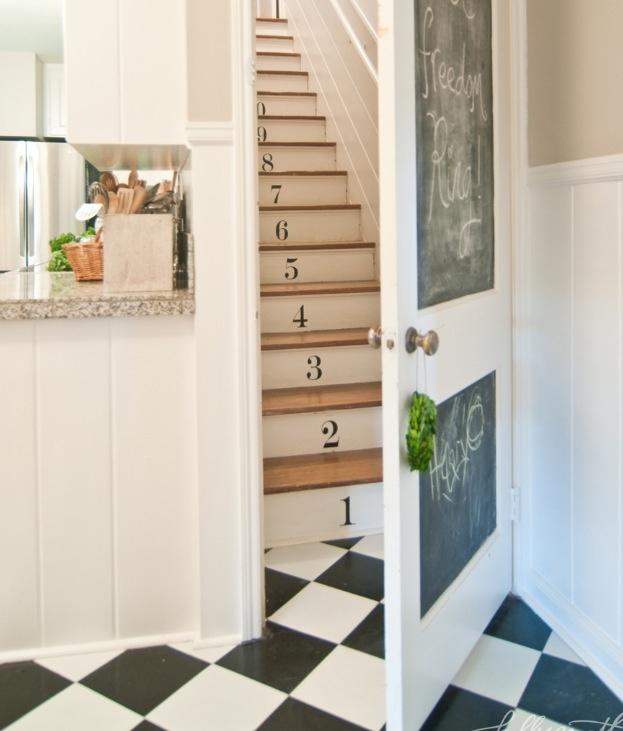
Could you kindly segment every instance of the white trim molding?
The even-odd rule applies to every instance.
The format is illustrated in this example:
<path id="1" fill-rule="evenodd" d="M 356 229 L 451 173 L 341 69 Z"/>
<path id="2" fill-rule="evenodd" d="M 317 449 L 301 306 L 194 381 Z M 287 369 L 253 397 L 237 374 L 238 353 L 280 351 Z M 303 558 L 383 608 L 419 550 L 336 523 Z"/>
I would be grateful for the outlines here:
<path id="1" fill-rule="evenodd" d="M 234 126 L 232 121 L 197 121 L 187 123 L 186 130 L 187 132 L 188 144 L 192 146 L 217 144 L 224 145 L 232 145 L 234 141 Z"/>
<path id="2" fill-rule="evenodd" d="M 530 168 L 528 172 L 528 180 L 530 187 L 566 186 L 590 183 L 614 181 L 623 179 L 623 155 L 614 155 L 567 162 Z"/>

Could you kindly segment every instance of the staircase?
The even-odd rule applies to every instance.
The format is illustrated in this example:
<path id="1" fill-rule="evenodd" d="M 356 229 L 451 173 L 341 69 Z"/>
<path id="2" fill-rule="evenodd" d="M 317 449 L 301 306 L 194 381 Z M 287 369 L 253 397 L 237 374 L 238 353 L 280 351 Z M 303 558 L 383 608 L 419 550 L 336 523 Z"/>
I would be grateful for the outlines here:
<path id="1" fill-rule="evenodd" d="M 259 198 L 260 206 L 261 299 L 265 525 L 268 545 L 352 535 L 379 529 L 382 525 L 381 378 L 381 355 L 367 344 L 367 329 L 380 323 L 379 284 L 376 273 L 376 244 L 361 237 L 361 206 L 349 200 L 348 173 L 337 169 L 336 142 L 327 141 L 326 118 L 317 114 L 317 94 L 309 90 L 309 79 L 285 19 L 258 18 L 256 22 Z"/>

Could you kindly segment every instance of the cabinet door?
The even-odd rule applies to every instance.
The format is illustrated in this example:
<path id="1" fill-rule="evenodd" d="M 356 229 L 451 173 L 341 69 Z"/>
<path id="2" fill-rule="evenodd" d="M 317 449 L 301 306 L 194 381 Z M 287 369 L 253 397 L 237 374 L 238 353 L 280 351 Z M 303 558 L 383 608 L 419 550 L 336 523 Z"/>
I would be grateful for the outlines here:
<path id="1" fill-rule="evenodd" d="M 186 94 L 185 26 L 185 0 L 119 0 L 120 24 L 120 74 L 123 117 L 122 126 L 122 141 L 127 144 L 184 144 L 185 138 Z"/>
<path id="2" fill-rule="evenodd" d="M 66 91 L 67 139 L 72 143 L 110 144 L 121 142 L 121 104 L 119 84 L 120 72 L 119 57 L 118 2 L 108 2 L 103 6 L 100 0 L 64 0 L 64 44 Z"/>

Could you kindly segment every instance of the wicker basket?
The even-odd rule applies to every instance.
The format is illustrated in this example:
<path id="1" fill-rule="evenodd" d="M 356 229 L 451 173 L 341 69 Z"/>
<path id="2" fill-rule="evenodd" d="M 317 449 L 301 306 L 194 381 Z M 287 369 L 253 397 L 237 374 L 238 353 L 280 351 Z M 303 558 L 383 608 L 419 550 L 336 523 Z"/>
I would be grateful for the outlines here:
<path id="1" fill-rule="evenodd" d="M 63 250 L 72 268 L 77 281 L 101 281 L 103 278 L 103 248 L 100 241 L 96 241 L 85 243 L 72 243 L 63 245 Z"/>

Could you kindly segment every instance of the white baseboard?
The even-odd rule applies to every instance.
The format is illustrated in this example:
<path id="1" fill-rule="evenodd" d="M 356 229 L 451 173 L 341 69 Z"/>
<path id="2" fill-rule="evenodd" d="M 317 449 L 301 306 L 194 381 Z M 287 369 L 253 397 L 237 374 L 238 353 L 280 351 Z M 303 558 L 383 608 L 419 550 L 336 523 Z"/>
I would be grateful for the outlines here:
<path id="1" fill-rule="evenodd" d="M 51 657 L 64 656 L 92 653 L 122 651 L 131 649 L 169 644 L 174 644 L 196 640 L 197 636 L 195 632 L 144 636 L 97 642 L 80 643 L 69 645 L 30 648 L 19 650 L 4 651 L 0 653 L 0 664 L 11 662 L 17 662 Z M 211 646 L 231 644 L 225 639 L 221 642 L 221 638 L 216 638 L 220 641 Z"/>
<path id="2" fill-rule="evenodd" d="M 623 651 L 601 632 L 575 607 L 547 586 L 546 582 L 532 573 L 529 587 L 524 584 L 517 586 L 517 593 L 571 648 L 587 665 L 619 698 L 623 701 Z"/>

